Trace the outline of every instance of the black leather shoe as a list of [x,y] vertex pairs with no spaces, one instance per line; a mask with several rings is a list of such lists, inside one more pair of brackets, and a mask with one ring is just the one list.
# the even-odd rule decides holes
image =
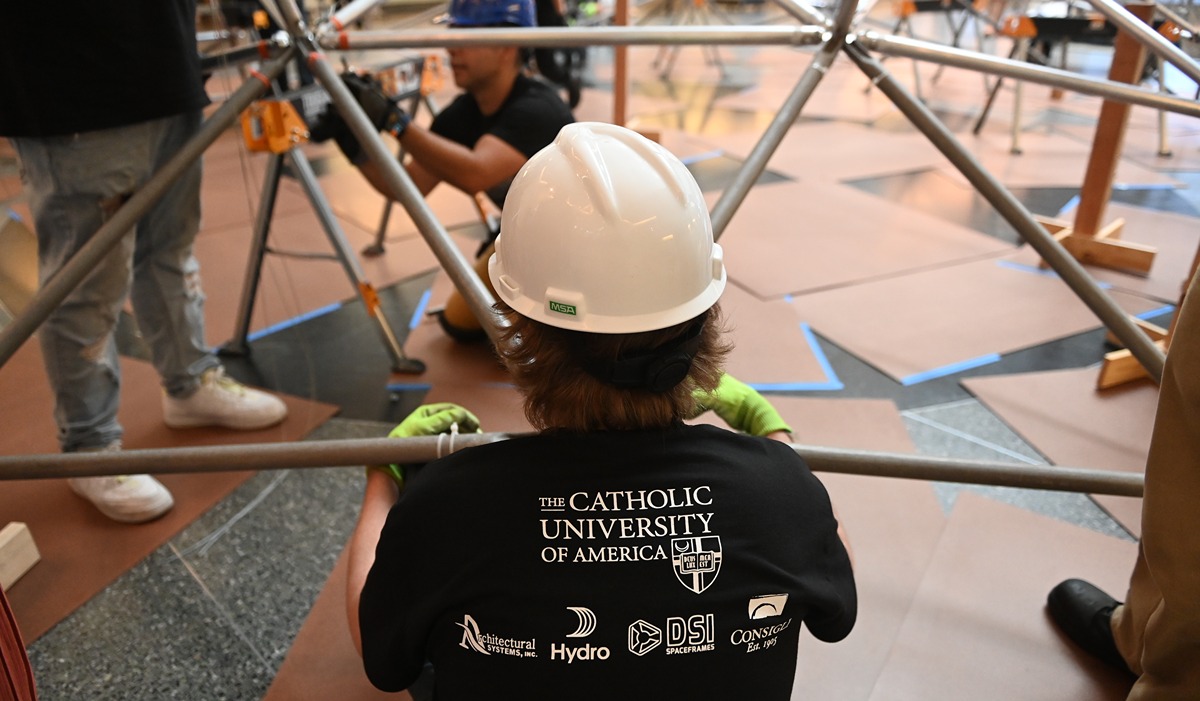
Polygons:
[[1083,580],[1069,579],[1054,587],[1048,595],[1047,606],[1049,613],[1060,629],[1077,645],[1085,651],[1113,667],[1132,675],[1127,664],[1116,648],[1111,627],[1111,618],[1114,610],[1120,603],[1102,590]]

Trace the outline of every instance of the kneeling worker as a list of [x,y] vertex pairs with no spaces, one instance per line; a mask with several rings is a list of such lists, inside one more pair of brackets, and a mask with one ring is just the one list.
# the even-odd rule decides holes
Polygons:
[[[447,49],[452,76],[463,93],[436,115],[428,130],[412,123],[411,117],[369,80],[350,73],[343,78],[377,128],[395,135],[410,157],[405,166],[415,185],[424,196],[443,181],[472,196],[482,191],[498,207],[502,207],[512,178],[531,156],[550,143],[562,127],[575,119],[554,88],[525,74],[526,53],[518,47],[479,46]],[[534,0],[451,0],[447,19],[452,27],[531,27],[536,26]],[[370,161],[332,105],[311,129],[314,141],[334,138],[345,155],[380,193],[390,196],[379,168]],[[463,341],[484,337],[483,331],[464,301],[456,292],[438,317],[448,334]],[[485,268],[497,232],[489,232],[489,238],[481,248],[476,269],[486,283]]]
[[[363,507],[350,547],[347,613],[369,677],[382,690],[410,687],[428,660],[433,666],[436,698],[452,701],[499,695],[522,699],[703,698],[790,699],[802,627],[823,642],[844,639],[855,623],[857,602],[850,558],[826,490],[787,442],[791,431],[761,394],[721,373],[727,351],[717,302],[726,284],[721,248],[715,244],[704,198],[685,165],[663,148],[623,127],[592,122],[565,126],[553,144],[530,159],[513,183],[489,272],[509,326],[496,346],[524,399],[524,412],[539,433],[458,451],[407,476],[400,467],[369,469]],[[478,421],[460,405],[422,406],[393,435],[412,436],[476,428]],[[683,423],[700,409],[713,409],[741,433]]]

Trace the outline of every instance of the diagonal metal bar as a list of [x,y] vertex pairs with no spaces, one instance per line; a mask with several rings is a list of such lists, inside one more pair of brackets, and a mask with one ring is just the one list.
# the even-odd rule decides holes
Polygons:
[[[407,172],[384,143],[378,132],[325,56],[314,48],[310,37],[304,36],[297,43],[310,49],[308,64],[316,80],[326,89],[334,105],[374,164],[378,167],[392,199],[404,207],[439,261],[491,339],[495,341],[505,321],[493,311],[494,298],[432,211]],[[286,0],[280,5],[294,36],[303,34],[303,27],[293,1]]]
[[1132,353],[1156,382],[1160,381],[1165,360],[1164,354],[1115,302],[1097,284],[1077,260],[1054,239],[1019,200],[983,168],[980,164],[926,106],[917,100],[900,84],[858,42],[847,42],[845,52],[866,75],[947,158],[1059,275],[1074,292]]
[[1200,103],[1194,100],[1175,97],[1110,80],[1089,77],[1056,68],[1033,65],[1027,62],[986,55],[920,40],[868,31],[858,35],[856,41],[867,48],[884,54],[909,58],[962,68],[1107,98],[1123,102],[1200,117]]
[[[856,0],[843,0],[830,26],[830,30],[823,33],[824,43],[740,168],[731,183],[727,186],[714,206],[710,214],[715,240],[719,238],[753,186],[764,171],[769,160],[800,114],[802,109],[840,52],[857,4]],[[798,4],[792,8],[799,10]]]
[[288,49],[277,58],[266,64],[258,75],[246,81],[202,124],[200,130],[129,199],[50,280],[46,281],[30,301],[28,307],[0,333],[0,367],[6,362],[95,267],[163,195],[166,191],[240,115],[254,101],[268,90],[272,81],[280,75],[294,55],[294,49]]
[[1156,31],[1151,26],[1139,19],[1118,3],[1108,0],[1087,0],[1090,4],[1120,29],[1130,34],[1149,50],[1169,62],[1200,86],[1200,65],[1188,55]]

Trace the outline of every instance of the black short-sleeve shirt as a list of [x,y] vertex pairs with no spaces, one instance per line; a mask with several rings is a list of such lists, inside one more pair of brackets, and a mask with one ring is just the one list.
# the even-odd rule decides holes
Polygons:
[[740,435],[710,426],[687,426],[668,430],[585,434],[544,433],[465,450],[424,467],[390,513],[361,599],[360,616],[366,674],[382,690],[400,690],[413,683],[427,659],[434,664],[436,696],[441,701],[498,696],[525,699],[590,699],[745,698],[760,701],[789,698],[802,626],[818,639],[836,642],[848,634],[856,617],[856,594],[849,559],[837,534],[827,492],[792,449],[776,441]]
[[[474,97],[467,93],[461,94],[436,116],[431,125],[432,132],[471,149],[484,134],[491,134],[511,145],[526,156],[530,157],[552,142],[562,127],[574,121],[570,110],[553,88],[542,82],[519,74],[511,91],[499,109],[492,115],[483,115]],[[487,195],[501,208],[511,183],[507,181],[488,190]]]

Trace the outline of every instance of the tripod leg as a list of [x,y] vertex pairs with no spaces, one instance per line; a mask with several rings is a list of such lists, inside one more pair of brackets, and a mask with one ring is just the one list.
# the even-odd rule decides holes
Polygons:
[[217,349],[219,355],[234,357],[242,357],[249,354],[248,337],[251,317],[261,276],[261,268],[267,248],[267,239],[282,173],[283,159],[282,154],[272,154],[268,162],[264,180],[264,184],[251,240],[251,248],[244,277],[242,292],[234,327],[234,337]]
[[306,157],[299,149],[293,149],[290,154],[297,177],[304,188],[346,274],[354,286],[368,313],[374,321],[392,361],[392,371],[399,373],[419,373],[425,371],[425,364],[419,360],[407,358],[404,353],[382,310],[376,290],[366,278],[359,262],[354,256],[346,239],[328,203],[318,185],[316,177]]

